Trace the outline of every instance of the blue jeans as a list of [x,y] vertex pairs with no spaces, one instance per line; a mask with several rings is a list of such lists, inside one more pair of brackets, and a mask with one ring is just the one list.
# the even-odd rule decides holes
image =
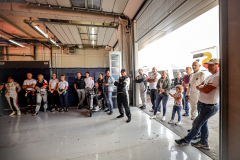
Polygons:
[[171,121],[172,120],[174,120],[175,115],[176,111],[178,115],[178,120],[180,123],[181,119],[181,112],[182,106],[173,106],[172,115]]
[[112,95],[112,92],[105,92],[104,94],[107,102],[108,108],[111,112],[113,109]]
[[64,104],[67,109],[68,107],[68,91],[65,91],[65,93],[63,93],[60,95],[59,96],[60,104],[62,109],[63,108],[64,110]]
[[200,140],[202,144],[208,144],[208,137],[209,133],[208,131],[208,127],[207,123],[209,118],[216,114],[219,108],[219,105],[217,104],[213,105],[209,105],[202,103],[199,100],[197,104],[199,114],[193,122],[193,124],[192,128],[188,134],[185,138],[186,141],[190,142],[193,138],[197,136],[200,131],[201,133],[201,140]]
[[166,107],[168,100],[169,96],[167,95],[168,96],[164,96],[162,94],[158,95],[157,96],[157,97],[155,105],[156,107],[154,109],[154,114],[155,116],[158,110],[161,112],[161,105],[159,105],[163,99],[163,104],[162,102],[163,106],[163,116],[167,115],[166,114]]
[[184,105],[185,113],[188,114],[189,114],[189,102],[187,101],[186,92],[183,92],[184,98]]

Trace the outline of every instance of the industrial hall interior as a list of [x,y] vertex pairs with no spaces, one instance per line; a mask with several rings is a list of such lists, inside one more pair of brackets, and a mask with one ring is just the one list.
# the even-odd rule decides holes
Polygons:
[[0,160],[151,160],[240,160],[239,148],[240,144],[240,112],[239,108],[240,100],[240,64],[240,18],[239,14],[240,6],[240,0],[0,0]]

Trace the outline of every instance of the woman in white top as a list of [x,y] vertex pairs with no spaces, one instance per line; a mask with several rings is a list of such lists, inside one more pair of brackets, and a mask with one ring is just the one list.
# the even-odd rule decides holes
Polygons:
[[88,99],[89,95],[90,91],[91,93],[93,86],[94,88],[94,81],[92,77],[90,77],[90,73],[88,72],[85,73],[86,78],[84,79],[85,83],[85,93],[87,98],[88,108],[90,108],[90,102],[91,104],[89,97]]
[[61,82],[58,83],[58,87],[57,90],[59,94],[59,97],[61,108],[59,112],[64,112],[64,106],[66,107],[65,112],[68,112],[69,108],[68,110],[68,90],[67,92],[68,87],[68,83],[69,82],[65,81],[65,75],[61,75]]
[[59,97],[57,89],[59,81],[56,77],[56,73],[53,73],[52,75],[52,79],[50,79],[49,84],[49,91],[51,100],[52,108],[51,112],[54,112],[55,110],[56,104],[57,106],[58,112],[59,110],[59,102],[58,104],[59,100]]
[[37,82],[35,86],[36,94],[36,100],[37,100],[35,112],[33,115],[34,116],[35,116],[38,114],[41,104],[42,99],[44,103],[44,112],[48,111],[47,110],[47,90],[48,82],[45,80],[43,75],[41,73],[40,75],[39,73]]

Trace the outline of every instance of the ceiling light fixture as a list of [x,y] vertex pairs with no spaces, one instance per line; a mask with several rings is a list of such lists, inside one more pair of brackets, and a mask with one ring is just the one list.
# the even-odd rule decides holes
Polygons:
[[31,49],[29,48],[13,40],[12,40],[9,38],[5,36],[0,34],[0,38],[1,37],[4,39],[8,40],[10,42],[22,47],[26,47],[26,48]]
[[48,38],[48,35],[44,32],[37,26],[35,25],[34,27],[46,38]]
[[19,46],[24,47],[26,47],[12,40],[8,40],[11,42]]

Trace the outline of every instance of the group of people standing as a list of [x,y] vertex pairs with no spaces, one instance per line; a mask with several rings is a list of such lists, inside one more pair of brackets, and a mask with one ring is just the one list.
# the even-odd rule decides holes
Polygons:
[[[22,89],[21,87],[12,77],[8,77],[8,81],[5,85],[5,96],[8,101],[9,105],[12,110],[10,116],[15,115],[21,115],[20,109],[18,105],[18,92],[24,89],[25,93],[27,108],[26,114],[32,113],[33,116],[36,116],[39,112],[40,107],[43,103],[44,112],[47,112],[48,104],[48,94],[50,94],[51,101],[52,107],[51,112],[55,112],[56,110],[60,112],[69,112],[68,101],[68,91],[69,83],[64,79],[66,79],[65,75],[61,75],[60,82],[57,78],[57,76],[54,72],[52,75],[52,79],[49,80],[49,84],[42,74],[37,75],[37,80],[33,79],[31,73],[27,73],[27,79],[23,81]],[[129,77],[126,76],[126,69],[121,69],[121,75],[117,81],[112,77],[110,75],[110,71],[108,70],[105,71],[105,78],[102,73],[99,74],[99,78],[94,82],[94,78],[90,77],[90,73],[86,71],[84,79],[78,71],[77,76],[74,83],[74,87],[78,95],[79,101],[78,108],[81,109],[84,107],[84,102],[85,98],[87,99],[88,109],[92,109],[94,111],[101,109],[101,105],[103,102],[103,108],[108,107],[105,111],[111,116],[113,112],[113,104],[112,97],[113,87],[116,86],[117,88],[117,99],[120,115],[116,118],[120,118],[124,117],[123,107],[125,108],[126,114],[128,118],[126,122],[131,122],[131,115],[129,105],[128,91],[128,87],[130,82]],[[91,105],[91,93],[93,93],[93,102],[97,106]],[[16,109],[16,111],[12,108],[11,97],[13,100],[13,104]],[[1,94],[2,92],[2,86],[1,88]]]
[[[151,75],[148,79],[142,78],[142,82],[138,80],[139,75],[134,82],[139,83],[141,88],[146,81],[149,83],[150,95],[152,107],[149,111],[155,113],[149,118],[154,119],[157,115],[161,113],[161,100],[163,107],[163,115],[161,120],[164,121],[166,120],[166,107],[169,97],[169,95],[174,98],[174,102],[171,119],[168,123],[172,125],[175,115],[176,111],[178,114],[178,120],[174,125],[181,125],[181,111],[184,103],[184,108],[185,112],[182,116],[187,116],[191,115],[191,120],[193,120],[193,125],[188,134],[185,138],[175,141],[181,146],[188,145],[191,141],[193,139],[197,137],[200,138],[200,141],[191,143],[193,146],[202,148],[206,149],[210,149],[208,142],[208,124],[207,126],[208,119],[217,113],[219,106],[219,59],[214,58],[205,63],[208,67],[208,71],[213,75],[207,76],[205,72],[200,71],[201,65],[197,62],[193,62],[191,67],[186,67],[186,74],[182,79],[180,71],[177,74],[177,78],[175,79],[175,83],[176,93],[172,94],[170,92],[171,85],[171,81],[168,76],[166,71],[162,71],[161,77],[157,71],[157,67],[153,67]],[[140,89],[140,95],[142,100],[143,106],[139,107],[142,109],[146,109],[146,96],[142,96],[143,90]],[[140,77],[144,76],[141,69],[139,70]],[[191,114],[189,114],[189,102],[191,107]]]

